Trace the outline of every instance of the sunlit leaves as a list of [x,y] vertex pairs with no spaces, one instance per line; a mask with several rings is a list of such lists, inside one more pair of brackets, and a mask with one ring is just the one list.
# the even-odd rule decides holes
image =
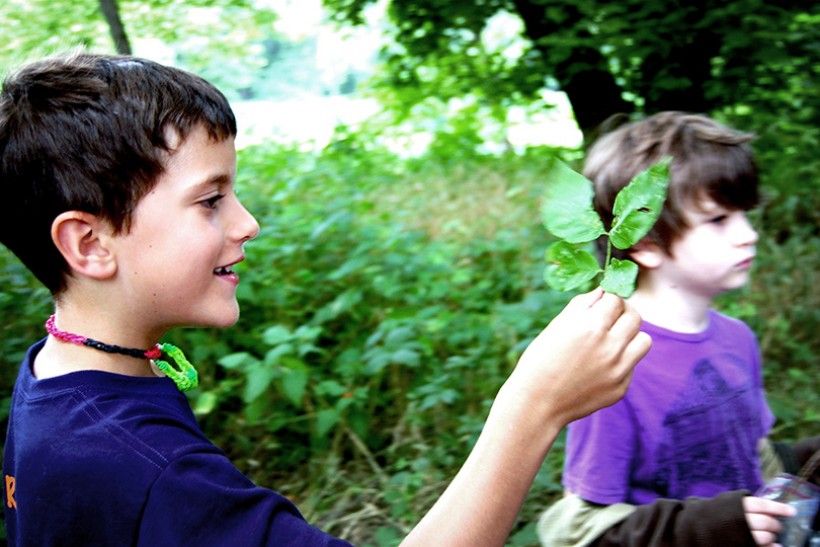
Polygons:
[[558,241],[550,246],[546,252],[547,265],[544,272],[545,279],[550,286],[558,290],[566,291],[580,287],[595,277],[601,270],[596,259],[589,251],[565,241]]
[[607,233],[600,218],[591,205],[594,193],[592,182],[557,160],[548,174],[541,219],[547,229],[560,240],[549,247],[546,253],[545,281],[554,289],[565,291],[581,287],[603,272],[600,284],[605,290],[626,298],[634,291],[638,268],[636,264],[628,260],[610,259],[609,252],[602,270],[592,254],[582,247],[603,236],[608,236],[607,244],[626,250],[641,240],[650,230],[660,215],[667,192],[670,159],[664,159],[636,176],[617,194],[613,208],[614,219],[611,230]]
[[611,293],[616,294],[625,298],[631,295],[634,290],[638,272],[638,265],[630,260],[621,260],[613,258],[605,271],[601,283],[601,287],[605,290]]
[[591,241],[605,233],[603,224],[592,206],[593,191],[590,182],[586,178],[572,170],[562,162],[556,160],[552,169],[547,175],[549,181],[544,194],[542,210],[542,219],[546,227],[553,235],[571,243],[581,243]]
[[669,172],[670,159],[665,159],[639,174],[625,187],[617,195],[613,208],[614,218],[609,234],[612,245],[619,249],[627,249],[634,245],[646,235],[655,223],[660,214],[666,196]]

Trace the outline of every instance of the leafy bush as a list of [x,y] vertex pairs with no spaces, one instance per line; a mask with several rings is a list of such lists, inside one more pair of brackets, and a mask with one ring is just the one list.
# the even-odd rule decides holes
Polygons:
[[[242,279],[238,291],[242,312],[239,324],[228,330],[176,329],[168,339],[184,348],[201,372],[201,386],[190,398],[205,431],[254,481],[278,489],[293,499],[313,523],[362,545],[391,545],[418,520],[457,470],[478,435],[494,395],[530,339],[560,310],[570,296],[548,290],[543,283],[543,252],[551,240],[539,221],[542,178],[557,150],[531,149],[525,156],[465,154],[455,163],[436,155],[402,161],[375,146],[367,135],[348,134],[317,156],[275,146],[262,146],[240,152],[238,189],[241,198],[260,221],[262,232],[246,249],[248,260],[237,268]],[[775,233],[763,231],[753,285],[721,299],[722,308],[748,322],[761,337],[770,401],[780,421],[774,434],[785,439],[818,432],[816,364],[819,305],[815,280],[820,254],[815,229],[788,215],[798,213],[779,202],[777,210],[765,209],[760,216],[780,215]],[[8,395],[23,350],[43,333],[42,323],[50,311],[49,298],[5,249],[0,254],[0,310],[4,315],[3,337],[6,347],[1,379]],[[510,545],[531,545],[535,539],[532,523],[544,506],[561,493],[562,441],[560,437],[538,476]],[[561,152],[565,160],[579,155]]]
[[[490,403],[524,346],[570,298],[541,288],[542,253],[548,236],[541,226],[533,186],[516,192],[512,187],[483,209],[498,208],[527,222],[486,233],[486,225],[452,230],[436,226],[433,238],[428,211],[445,205],[425,196],[414,180],[427,180],[432,189],[455,188],[448,175],[417,165],[402,174],[391,161],[373,162],[348,141],[342,155],[338,144],[319,158],[300,157],[293,151],[261,149],[245,151],[240,159],[240,193],[263,226],[259,238],[246,246],[248,260],[240,269],[241,320],[236,327],[220,333],[180,330],[172,335],[177,344],[194,349],[203,380],[193,402],[208,433],[254,480],[276,487],[300,502],[301,509],[334,533],[345,532],[333,515],[357,511],[362,500],[347,489],[364,489],[381,512],[348,533],[356,542],[371,539],[382,526],[381,536],[400,531],[416,520],[462,461],[479,432]],[[342,489],[315,493],[332,474],[357,478]],[[486,172],[489,167],[476,157],[475,172]],[[481,192],[480,181],[473,181],[471,191]],[[497,177],[497,184],[509,184],[507,177]],[[533,169],[537,159],[530,159],[526,169]],[[398,203],[389,196],[405,195]],[[459,196],[465,205],[472,196]]]

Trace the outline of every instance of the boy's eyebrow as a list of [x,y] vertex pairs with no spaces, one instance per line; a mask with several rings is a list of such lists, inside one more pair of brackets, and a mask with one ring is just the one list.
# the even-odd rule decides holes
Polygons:
[[724,214],[728,212],[727,208],[711,200],[706,200],[697,204],[688,211],[688,216],[694,220],[706,219],[713,216]]
[[195,194],[206,191],[215,185],[221,188],[232,184],[233,180],[229,174],[222,173],[213,175],[202,181],[191,186],[189,190],[190,194]]
[[703,214],[708,215],[712,214],[726,211],[726,208],[720,205],[713,202],[706,204],[702,204],[698,210]]

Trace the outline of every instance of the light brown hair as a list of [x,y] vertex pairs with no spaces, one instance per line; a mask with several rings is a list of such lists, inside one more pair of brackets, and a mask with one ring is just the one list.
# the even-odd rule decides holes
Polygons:
[[[588,151],[583,172],[594,184],[595,191],[594,206],[609,230],[612,220],[612,209],[617,193],[636,175],[666,156],[671,157],[669,190],[660,218],[646,237],[669,254],[672,243],[689,228],[684,213],[685,208],[695,207],[706,198],[729,210],[749,210],[759,203],[758,172],[749,143],[753,138],[752,134],[736,131],[706,116],[681,112],[668,111],[659,113],[642,120],[628,123],[599,138]],[[626,258],[629,252],[613,249],[613,257]],[[605,245],[605,239],[599,246]]]

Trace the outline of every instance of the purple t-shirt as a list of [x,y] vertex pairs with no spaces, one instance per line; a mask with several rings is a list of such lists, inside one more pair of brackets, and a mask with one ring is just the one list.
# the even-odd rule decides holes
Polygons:
[[349,547],[349,543],[333,538],[307,523],[292,503],[276,492],[255,485],[230,463],[226,455],[203,436],[186,399],[168,378],[132,377],[97,371],[81,371],[38,381],[31,373],[35,356],[43,346],[42,340],[29,349],[15,385],[3,460],[5,517],[9,545],[110,546],[274,546]]
[[678,333],[644,322],[641,329],[653,338],[652,348],[636,368],[631,384],[623,400],[569,425],[563,479],[564,488],[591,502],[606,504],[621,502],[636,504],[648,503],[659,497],[681,499],[690,496],[710,497],[727,490],[740,489],[756,490],[762,483],[757,452],[758,441],[767,435],[774,421],[763,390],[760,353],[754,333],[742,322],[711,310],[708,327],[703,332],[691,334]]

